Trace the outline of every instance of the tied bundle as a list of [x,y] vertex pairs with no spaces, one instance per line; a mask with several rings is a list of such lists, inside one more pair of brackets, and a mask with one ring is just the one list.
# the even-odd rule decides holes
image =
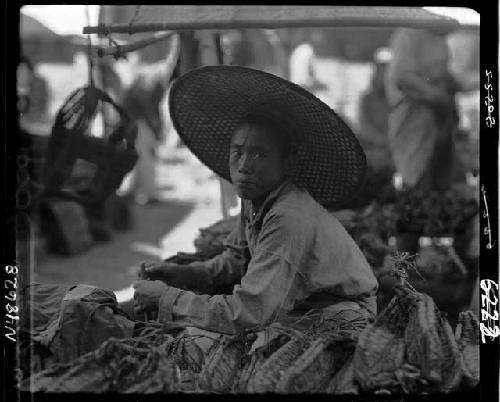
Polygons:
[[256,369],[251,377],[248,381],[248,392],[253,393],[277,392],[279,383],[285,379],[285,371],[303,354],[310,344],[310,339],[305,333],[298,333],[280,347]]
[[[76,90],[68,97],[57,113],[48,144],[45,157],[44,176],[44,196],[57,196],[87,205],[98,205],[107,199],[120,185],[124,177],[134,166],[138,156],[135,150],[135,141],[137,134],[137,127],[130,119],[123,109],[118,105],[104,92],[92,84]],[[89,131],[99,106],[109,104],[118,113],[119,121],[114,130],[103,138],[93,137]]]
[[354,376],[363,391],[371,391],[381,388],[398,386],[399,381],[396,373],[403,367],[405,349],[404,338],[405,328],[408,323],[408,312],[412,301],[405,298],[393,298],[387,307],[373,324],[369,324],[360,335],[352,361]]
[[[343,378],[337,380],[338,384],[342,383],[347,392],[355,390],[358,385],[362,392],[409,393],[447,393],[477,384],[479,377],[476,373],[478,360],[471,356],[478,356],[478,344],[479,332],[477,320],[471,312],[461,313],[455,336],[449,323],[428,295],[416,291],[407,280],[407,269],[414,268],[415,264],[408,253],[397,255],[394,259],[395,265],[394,272],[401,280],[395,287],[395,295],[385,310],[379,315],[374,323],[367,326],[360,336],[351,362],[349,367],[344,367],[341,371],[345,378],[349,372],[353,374],[350,382]],[[467,371],[466,359],[470,359],[471,363]],[[331,390],[339,391],[338,385]]]
[[310,393],[323,392],[326,388],[334,373],[341,367],[350,348],[342,342],[337,342],[330,337],[320,336],[313,341],[309,345],[296,361],[288,368],[284,372],[276,387],[276,391],[282,393]]
[[463,366],[464,381],[468,386],[473,387],[479,383],[479,373],[480,336],[479,321],[472,311],[467,311],[459,313],[458,322],[455,333],[455,338],[457,342],[461,357]]
[[426,385],[427,390],[437,392],[449,392],[457,389],[460,384],[463,375],[462,366],[457,344],[454,338],[451,326],[438,310],[433,300],[427,295],[419,293],[415,295],[416,301],[410,310],[409,322],[405,332],[405,343],[408,362],[420,371],[419,381]]
[[132,393],[145,393],[172,392],[177,388],[178,378],[174,364],[167,354],[161,347],[137,348],[115,338],[111,338],[95,351],[84,355],[69,363],[54,366],[27,379],[21,384],[21,389],[33,391],[72,393],[79,392],[100,393],[109,392]]
[[250,354],[250,358],[243,367],[233,387],[233,392],[244,393],[249,392],[249,384],[250,380],[260,368],[265,361],[275,352],[291,339],[288,335],[280,333],[276,336],[270,338],[262,345],[256,348]]
[[217,393],[230,392],[234,383],[238,381],[238,376],[241,372],[241,368],[246,364],[251,344],[255,339],[255,334],[242,333],[235,336],[222,336],[214,342],[209,351],[198,379],[198,385],[200,389],[205,392],[213,392]]

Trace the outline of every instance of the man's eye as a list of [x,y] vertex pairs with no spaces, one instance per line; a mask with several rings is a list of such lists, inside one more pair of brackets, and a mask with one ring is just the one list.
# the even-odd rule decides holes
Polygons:
[[256,159],[264,157],[264,154],[260,152],[255,152],[253,155]]
[[239,157],[241,156],[241,151],[239,150],[232,150],[231,153],[232,156]]

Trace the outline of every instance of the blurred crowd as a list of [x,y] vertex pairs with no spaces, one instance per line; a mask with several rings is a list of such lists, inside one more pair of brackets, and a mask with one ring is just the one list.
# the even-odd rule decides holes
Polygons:
[[[370,169],[396,176],[403,185],[411,186],[420,185],[430,189],[443,187],[454,180],[465,181],[478,176],[479,167],[479,132],[478,127],[479,101],[479,34],[471,31],[437,32],[410,29],[382,30],[376,35],[355,33],[351,38],[332,29],[276,30],[230,30],[221,34],[188,32],[128,55],[126,59],[101,58],[96,64],[94,74],[99,85],[123,106],[139,125],[136,149],[140,156],[134,172],[125,181],[120,191],[142,205],[159,200],[156,186],[155,167],[160,158],[171,155],[182,146],[171,124],[166,100],[171,82],[181,74],[200,65],[225,63],[256,68],[287,78],[319,97],[347,119],[364,147]],[[88,79],[88,61],[82,47],[75,47],[74,64],[49,63],[24,54],[18,72],[18,104],[21,126],[37,139],[50,133],[50,125],[56,111],[70,90],[85,84]],[[93,135],[103,135],[113,116],[104,108],[93,123]],[[227,183],[221,182],[223,213],[238,205]]]

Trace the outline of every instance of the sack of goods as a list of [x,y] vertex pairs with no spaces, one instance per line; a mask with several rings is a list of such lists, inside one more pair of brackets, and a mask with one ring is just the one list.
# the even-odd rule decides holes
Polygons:
[[131,338],[136,323],[130,320],[119,308],[114,292],[92,286],[80,284],[75,286],[65,285],[41,284],[34,283],[25,288],[21,293],[21,301],[24,311],[32,311],[32,319],[28,313],[20,323],[20,339],[21,367],[26,375],[39,371],[60,363],[70,363],[79,357],[97,349],[110,337],[121,338]]

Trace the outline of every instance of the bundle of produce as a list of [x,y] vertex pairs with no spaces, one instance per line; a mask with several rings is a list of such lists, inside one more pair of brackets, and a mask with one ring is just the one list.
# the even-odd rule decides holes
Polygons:
[[175,364],[162,347],[137,348],[115,338],[111,338],[93,352],[88,353],[69,363],[60,364],[38,373],[24,381],[21,385],[22,390],[34,392],[40,391],[49,392],[76,393],[102,393],[109,392],[132,393],[150,393],[175,391],[179,380]]
[[452,244],[448,245],[439,244],[437,239],[432,240],[428,238],[430,244],[422,246],[421,244],[416,262],[418,269],[423,276],[429,279],[435,279],[441,277],[445,277],[449,279],[467,276],[468,272],[466,267],[459,256],[457,254]]
[[238,393],[245,393],[249,392],[249,381],[255,374],[266,360],[275,352],[291,339],[287,333],[281,332],[277,332],[274,336],[270,336],[268,340],[261,345],[252,349],[249,354],[249,358],[246,363],[242,368],[239,374],[238,378],[233,387],[232,391]]
[[27,379],[23,385],[24,389],[29,389],[31,383],[34,391],[65,392],[132,392],[143,393],[181,391],[191,391],[195,389],[197,374],[203,365],[204,355],[195,341],[197,337],[184,334],[181,326],[153,321],[146,322],[136,322],[132,337],[120,339],[112,338],[103,343],[98,349],[82,356],[67,363],[57,364]]
[[205,392],[229,392],[238,380],[238,376],[241,372],[241,369],[249,359],[248,354],[252,343],[255,339],[255,335],[251,334],[243,333],[235,336],[223,336],[214,342],[209,351],[198,379],[198,385],[200,389]]
[[459,314],[457,326],[455,332],[455,336],[462,360],[463,366],[464,380],[467,386],[474,387],[479,383],[479,372],[480,336],[479,321],[472,311],[466,311]]
[[311,342],[307,348],[292,365],[284,371],[281,378],[277,384],[275,391],[285,393],[308,393],[325,392],[334,374],[342,367],[346,360],[352,353],[354,346],[350,341],[345,341],[344,337],[319,336]]
[[413,300],[403,297],[394,297],[386,308],[377,318],[373,324],[369,324],[362,332],[357,343],[352,362],[352,369],[346,367],[345,371],[353,370],[355,380],[363,391],[370,393],[382,388],[397,387],[400,382],[397,374],[401,369],[404,363],[405,345],[405,329],[408,324],[408,314]]
[[[290,331],[290,339],[281,346],[256,368],[248,380],[247,392],[254,393],[278,392],[278,385],[284,378],[285,371],[310,347],[313,340],[307,333],[303,333],[297,332],[293,335]],[[310,362],[304,362],[303,367],[307,367]]]
[[447,321],[441,314],[430,296],[408,289],[408,296],[415,296],[416,302],[410,309],[409,321],[405,331],[405,339],[407,362],[412,365],[420,371],[419,384],[411,391],[440,392],[447,393],[457,389],[460,384],[463,374],[461,358],[451,327]]
[[363,234],[368,233],[378,236],[386,244],[390,237],[394,235],[396,231],[396,224],[399,218],[398,212],[394,204],[390,203],[386,204],[382,204],[378,202],[373,202],[361,210],[355,212],[352,218],[347,222],[343,222],[348,232],[355,238]]
[[362,251],[373,270],[378,275],[384,266],[387,258],[393,249],[389,246],[389,240],[395,233],[397,217],[392,204],[382,205],[375,201],[362,210],[355,212],[349,221],[343,222],[346,229],[353,238]]
[[[374,323],[368,326],[360,335],[352,361],[355,381],[347,382],[346,388],[352,390],[353,382],[358,384],[362,392],[417,393],[446,393],[459,389],[464,374],[462,358],[450,325],[439,311],[431,297],[425,294],[417,292],[407,281],[409,268],[415,269],[415,262],[407,252],[395,256],[393,260],[395,273],[401,280],[395,287],[396,295]],[[343,371],[347,373],[352,369],[346,366]],[[473,331],[472,323],[468,328]],[[340,388],[331,386],[336,390]]]
[[351,354],[339,371],[335,374],[325,390],[325,393],[330,394],[359,394],[359,386],[355,380],[354,371],[353,359],[354,355]]
[[166,346],[166,351],[174,360],[181,370],[190,370],[194,372],[200,372],[204,362],[204,357],[203,352],[195,341],[196,338],[192,336],[182,335],[177,337]]
[[443,236],[457,236],[462,235],[467,231],[470,220],[474,215],[478,213],[478,204],[475,196],[459,188],[453,188],[443,192],[434,191],[428,192],[416,190],[410,190],[400,193],[395,204],[397,218],[397,231],[400,233],[416,233],[422,236],[436,237]]
[[198,377],[205,360],[205,356],[201,348],[196,342],[196,337],[183,334],[174,338],[171,342],[167,343],[165,347],[165,351],[171,360],[172,359],[178,369],[178,374],[179,380],[178,389],[181,391],[195,391]]
[[224,242],[226,238],[233,229],[235,227],[237,219],[239,219],[239,215],[235,216],[230,216],[224,219],[222,219],[213,224],[208,227],[199,229],[200,235],[194,240],[194,244],[197,251],[211,254],[215,253],[214,255],[221,253],[224,249]]
[[343,317],[342,313],[334,314],[319,311],[299,318],[281,320],[266,327],[259,335],[267,337],[267,341],[253,346],[248,360],[233,391],[239,392],[260,393],[270,392],[283,393],[309,393],[324,392],[333,374],[338,370],[353,351],[358,330],[366,325],[366,320],[362,320],[355,317]]

